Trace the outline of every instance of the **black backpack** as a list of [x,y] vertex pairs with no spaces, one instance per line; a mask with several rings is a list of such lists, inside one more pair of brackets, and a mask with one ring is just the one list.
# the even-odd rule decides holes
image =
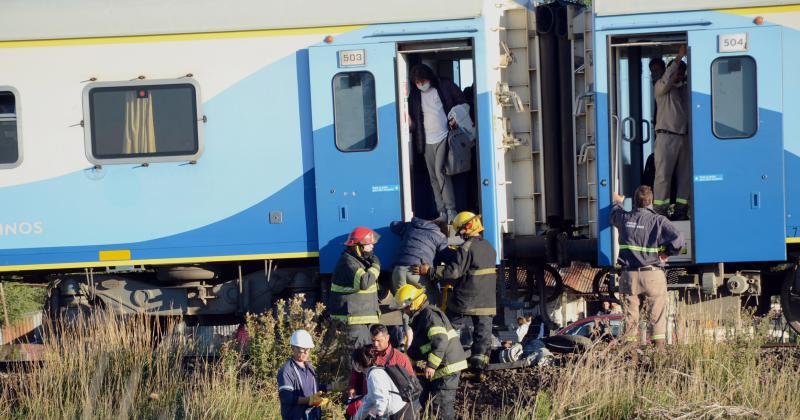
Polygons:
[[[381,366],[388,375],[399,391],[396,394],[400,395],[403,401],[408,402],[416,402],[421,394],[422,388],[421,384],[416,376],[410,374],[400,365]],[[391,360],[391,353],[387,358],[387,360]],[[391,350],[393,353],[394,349]]]

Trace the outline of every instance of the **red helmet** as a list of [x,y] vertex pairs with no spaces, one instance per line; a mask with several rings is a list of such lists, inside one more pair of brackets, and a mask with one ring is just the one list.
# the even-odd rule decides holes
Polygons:
[[374,231],[368,228],[364,227],[356,227],[350,234],[347,240],[344,244],[345,246],[366,245],[375,244],[379,239],[379,235]]

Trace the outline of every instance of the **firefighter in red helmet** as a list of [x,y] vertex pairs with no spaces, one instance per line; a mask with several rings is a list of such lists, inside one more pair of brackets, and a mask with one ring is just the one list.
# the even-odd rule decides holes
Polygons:
[[344,244],[347,248],[340,256],[332,276],[329,305],[329,310],[333,319],[337,320],[345,326],[351,345],[355,347],[371,344],[370,325],[380,322],[380,313],[378,303],[378,279],[380,272],[380,261],[373,251],[375,245],[379,239],[379,235],[371,229],[364,227],[357,227],[352,231]]

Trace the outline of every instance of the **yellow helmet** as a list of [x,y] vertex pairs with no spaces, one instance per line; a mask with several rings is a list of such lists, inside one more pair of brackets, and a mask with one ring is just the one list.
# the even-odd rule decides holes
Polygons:
[[413,310],[417,310],[427,298],[424,288],[418,288],[411,284],[405,284],[399,288],[395,294],[396,307],[399,309],[409,307]]
[[460,233],[463,228],[466,235],[473,235],[483,231],[484,229],[481,221],[480,216],[468,211],[462,211],[453,219],[452,226],[456,233]]

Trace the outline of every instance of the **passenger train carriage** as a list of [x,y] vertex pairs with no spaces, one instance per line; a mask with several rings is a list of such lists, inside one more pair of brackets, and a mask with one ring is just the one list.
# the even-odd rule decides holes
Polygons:
[[265,310],[276,297],[299,291],[320,299],[348,231],[366,225],[382,234],[377,252],[388,270],[399,239],[387,230],[390,221],[436,217],[424,163],[411,146],[408,114],[409,68],[423,62],[467,92],[477,130],[473,169],[455,178],[458,208],[481,213],[503,277],[560,278],[557,268],[580,262],[598,268],[597,282],[613,277],[617,238],[608,220],[611,191],[630,194],[638,184],[653,143],[652,90],[646,65],[651,55],[674,56],[681,42],[689,46],[693,191],[690,220],[678,224],[689,240],[686,250],[669,264],[682,284],[704,289],[710,296],[775,294],[784,283],[784,312],[796,328],[800,317],[794,277],[795,243],[800,243],[793,171],[800,171],[800,104],[789,92],[798,91],[797,58],[789,53],[800,38],[800,5],[785,1],[676,1],[668,6],[632,1],[594,1],[593,11],[574,3],[535,4],[519,1],[444,0],[433,2],[305,1],[300,5],[240,0],[224,5],[209,1],[152,3],[85,0],[68,5],[44,5],[21,1],[5,2],[0,26],[0,271],[51,283],[50,306],[55,310],[83,309],[98,303],[123,311],[207,317]]

